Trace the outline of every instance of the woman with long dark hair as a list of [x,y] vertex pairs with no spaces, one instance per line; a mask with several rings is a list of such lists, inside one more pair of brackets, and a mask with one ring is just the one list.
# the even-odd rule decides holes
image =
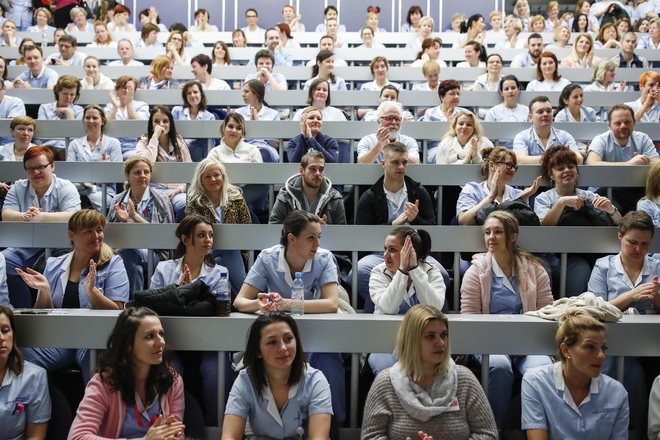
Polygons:
[[108,438],[147,438],[170,439],[183,438],[184,428],[182,422],[184,410],[184,398],[183,381],[165,355],[164,331],[157,314],[149,308],[126,308],[119,316],[107,341],[107,349],[101,358],[97,372],[86,386],[85,395],[79,406],[68,437],[72,440],[103,437]]
[[347,87],[344,79],[335,75],[333,72],[334,66],[334,53],[331,51],[323,49],[317,54],[315,63],[312,69],[312,78],[306,81],[303,90],[308,90],[314,80],[320,78],[325,80],[329,83],[330,89],[334,91],[347,90]]
[[[175,120],[198,120],[202,121],[215,120],[215,115],[207,110],[207,99],[202,84],[194,79],[185,83],[181,91],[183,105],[179,106],[175,106],[172,110],[172,115]],[[198,162],[208,155],[208,140],[203,138],[195,138],[186,140],[192,161]]]
[[[328,382],[321,372],[307,364],[297,326],[292,317],[281,313],[270,313],[258,317],[249,329],[244,359],[245,369],[241,371],[232,388],[226,408],[221,440],[239,440],[245,438],[247,423],[251,429],[251,434],[259,438],[306,438],[316,440],[329,439],[332,410],[331,397]],[[274,403],[279,414],[279,423],[274,423],[270,407]]]

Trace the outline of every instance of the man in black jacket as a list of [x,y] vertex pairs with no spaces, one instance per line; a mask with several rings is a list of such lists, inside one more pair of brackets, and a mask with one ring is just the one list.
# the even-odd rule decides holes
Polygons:
[[[355,224],[367,225],[430,225],[435,225],[436,221],[431,198],[426,190],[422,185],[406,175],[408,163],[408,152],[406,146],[398,141],[385,146],[383,150],[384,158],[381,163],[385,174],[368,190],[359,199]],[[371,304],[369,300],[369,279],[372,268],[383,262],[383,254],[379,252],[365,256],[358,263],[358,293],[366,300],[365,311],[370,311]],[[430,257],[426,261],[441,269],[446,286],[449,282],[449,275],[434,258]]]

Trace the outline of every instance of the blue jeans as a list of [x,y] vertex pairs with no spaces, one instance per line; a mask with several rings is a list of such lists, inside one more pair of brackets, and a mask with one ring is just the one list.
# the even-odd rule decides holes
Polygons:
[[[514,367],[522,377],[529,368],[553,364],[550,356],[540,355],[518,356],[496,355],[489,356],[489,378],[488,397],[498,429],[502,428],[505,415],[511,401],[514,378]],[[481,364],[482,355],[475,355],[476,360]]]
[[90,355],[88,349],[72,349],[50,348],[22,348],[25,359],[45,369],[50,372],[56,371],[60,369],[77,365],[81,370],[85,384],[90,380],[91,376],[90,367]]

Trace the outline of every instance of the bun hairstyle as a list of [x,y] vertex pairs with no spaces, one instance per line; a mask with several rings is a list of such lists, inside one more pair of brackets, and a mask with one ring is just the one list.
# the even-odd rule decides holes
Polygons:
[[501,162],[506,160],[504,159],[510,159],[513,163],[517,165],[517,159],[515,153],[507,148],[497,146],[499,147],[489,147],[482,149],[480,153],[482,158],[481,174],[483,178],[487,178],[489,174],[489,162]]
[[415,229],[409,226],[398,226],[390,231],[388,235],[395,236],[402,245],[407,237],[410,237],[412,242],[413,247],[417,256],[418,261],[425,261],[431,251],[432,243],[430,235],[425,229]]
[[558,355],[562,363],[566,363],[566,358],[562,352],[561,345],[564,344],[569,347],[576,345],[585,332],[606,332],[606,326],[595,318],[583,311],[578,309],[568,309],[562,316],[559,321],[559,325],[555,337],[555,341],[558,351]]

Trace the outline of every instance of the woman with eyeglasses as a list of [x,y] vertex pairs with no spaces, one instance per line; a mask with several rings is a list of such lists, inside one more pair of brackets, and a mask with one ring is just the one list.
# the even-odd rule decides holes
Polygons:
[[[483,226],[484,240],[487,252],[473,255],[472,264],[465,274],[461,287],[461,314],[518,314],[537,310],[552,303],[553,299],[550,287],[550,279],[540,260],[517,245],[519,234],[519,223],[512,213],[500,210],[489,214]],[[551,357],[542,355],[512,356],[492,353],[489,357],[489,384],[488,395],[498,428],[502,429],[505,414],[511,400],[515,369],[523,374],[530,368],[552,364]],[[477,355],[477,360],[481,362],[481,356]]]
[[458,224],[463,225],[476,225],[476,215],[481,208],[495,201],[501,203],[510,200],[520,199],[525,203],[538,189],[541,179],[539,175],[530,186],[524,190],[517,189],[509,185],[518,168],[516,156],[513,151],[503,147],[481,149],[481,157],[482,161],[481,172],[484,179],[481,183],[475,182],[469,182],[463,188],[457,201],[456,212]]

